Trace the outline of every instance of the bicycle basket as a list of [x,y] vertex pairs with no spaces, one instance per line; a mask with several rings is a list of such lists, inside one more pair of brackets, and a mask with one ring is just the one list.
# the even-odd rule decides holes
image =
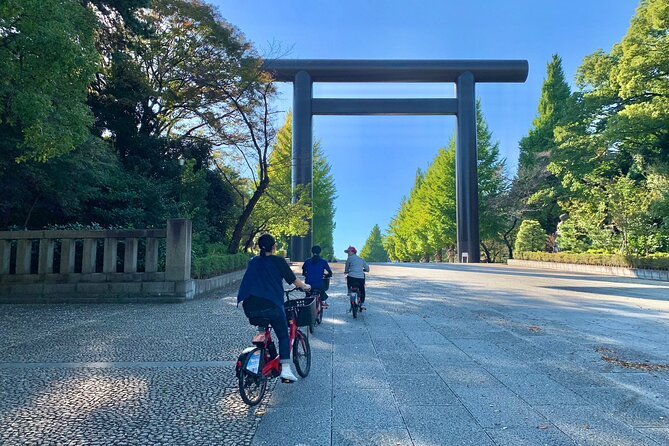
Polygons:
[[323,281],[322,291],[326,291],[329,289],[330,283],[330,277],[326,277],[328,278],[324,278]]
[[286,301],[284,304],[286,311],[286,315],[289,320],[293,318],[292,309],[295,308],[297,315],[297,326],[307,326],[311,325],[315,322],[317,314],[316,301],[314,297],[308,297],[303,299],[297,299]]

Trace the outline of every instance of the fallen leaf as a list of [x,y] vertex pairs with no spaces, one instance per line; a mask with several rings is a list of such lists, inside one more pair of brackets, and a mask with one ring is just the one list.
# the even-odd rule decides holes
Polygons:
[[541,424],[536,427],[539,429],[545,430],[550,428],[552,426],[548,424]]

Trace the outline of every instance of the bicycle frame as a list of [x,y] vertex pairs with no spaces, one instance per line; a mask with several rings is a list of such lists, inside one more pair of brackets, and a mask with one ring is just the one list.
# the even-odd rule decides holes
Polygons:
[[[263,351],[265,354],[265,364],[261,371],[262,375],[266,377],[277,377],[281,372],[280,356],[278,354],[275,358],[268,361],[269,357],[268,353],[269,351],[269,346],[273,341],[271,334],[271,329],[267,326],[265,333],[265,338],[261,345],[257,345],[261,343],[255,343],[258,347],[262,347]],[[294,343],[297,337],[297,333],[298,327],[295,318],[292,318],[289,322],[290,351],[293,350]]]

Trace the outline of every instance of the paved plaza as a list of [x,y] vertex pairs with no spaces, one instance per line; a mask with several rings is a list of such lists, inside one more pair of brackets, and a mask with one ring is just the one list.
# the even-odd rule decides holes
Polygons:
[[64,305],[0,305],[0,444],[86,444],[415,445],[669,445],[669,283],[598,277],[488,265],[373,265],[369,283],[368,311],[355,321],[347,310],[341,265],[336,265],[325,322],[310,337],[313,353],[311,374],[294,385],[276,384],[261,406],[248,409],[238,396],[233,368],[237,353],[248,344],[254,330],[235,306],[233,287],[214,296],[180,304]]

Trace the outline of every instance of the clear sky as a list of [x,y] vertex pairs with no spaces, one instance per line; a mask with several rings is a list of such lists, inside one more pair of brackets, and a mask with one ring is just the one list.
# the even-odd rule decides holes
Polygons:
[[[477,84],[477,93],[494,139],[500,142],[501,155],[506,158],[510,176],[515,172],[518,155],[518,141],[528,133],[536,114],[547,63],[555,52],[562,57],[566,76],[573,86],[574,76],[584,57],[600,49],[607,51],[624,37],[639,0],[404,0],[284,0],[280,2],[267,0],[212,0],[226,20],[239,28],[263,55],[278,51],[285,58],[310,59],[527,59],[530,67],[528,81],[523,84]],[[425,169],[441,147],[446,146],[454,131],[455,117],[320,117],[314,117],[314,139],[320,141],[331,166],[338,191],[336,206],[335,253],[340,259],[345,257],[343,250],[350,244],[361,249],[375,223],[385,231],[403,196],[408,195],[418,168]],[[314,84],[314,96],[340,98],[453,97],[453,84]],[[277,105],[278,110],[288,111],[292,105],[292,86],[283,83]]]

